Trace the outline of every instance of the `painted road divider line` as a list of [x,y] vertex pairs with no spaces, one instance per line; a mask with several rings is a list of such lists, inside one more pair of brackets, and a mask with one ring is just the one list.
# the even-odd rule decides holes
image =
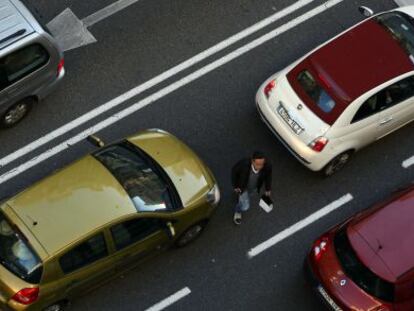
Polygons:
[[186,287],[181,290],[163,300],[151,307],[145,310],[148,311],[159,311],[164,309],[175,303],[179,300],[183,298],[191,293],[191,290],[187,287]]
[[402,167],[407,169],[408,168],[414,164],[414,156],[411,157],[407,159],[402,162]]
[[43,136],[23,147],[0,159],[0,168],[31,152],[51,141],[63,135],[96,117],[134,97],[172,77],[211,56],[229,47],[239,41],[299,9],[315,0],[300,0],[263,20],[228,38],[187,60],[142,84],[128,91],[100,106],[95,108],[81,116]]
[[289,227],[272,237],[253,248],[248,251],[247,255],[250,259],[256,256],[287,238],[291,236],[300,230],[320,219],[352,200],[353,199],[352,195],[348,193],[342,197],[314,213],[310,215],[304,219]]
[[95,125],[85,130],[73,137],[65,141],[20,165],[8,171],[0,176],[0,184],[1,184],[58,153],[81,141],[87,137],[115,123],[154,102],[162,98],[180,88],[196,80],[210,72],[237,58],[255,48],[280,35],[335,5],[345,0],[330,0],[281,26],[253,41],[243,46],[221,58],[209,64],[181,79],[160,90],[155,93],[101,121]]

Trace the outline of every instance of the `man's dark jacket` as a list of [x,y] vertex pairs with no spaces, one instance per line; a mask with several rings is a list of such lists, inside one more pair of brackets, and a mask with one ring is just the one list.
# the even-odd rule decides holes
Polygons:
[[[249,176],[250,176],[250,172],[252,163],[250,158],[245,158],[236,163],[233,167],[231,174],[233,189],[240,188],[243,193],[247,189]],[[266,160],[264,167],[260,170],[257,185],[257,189],[259,193],[261,188],[264,183],[265,191],[270,191],[272,182],[272,165]]]

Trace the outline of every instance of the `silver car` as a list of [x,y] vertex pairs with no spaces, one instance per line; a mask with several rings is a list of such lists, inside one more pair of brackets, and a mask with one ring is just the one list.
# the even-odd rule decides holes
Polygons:
[[49,94],[63,77],[65,72],[63,55],[54,39],[19,0],[0,0],[0,127],[11,127],[23,119],[34,105]]

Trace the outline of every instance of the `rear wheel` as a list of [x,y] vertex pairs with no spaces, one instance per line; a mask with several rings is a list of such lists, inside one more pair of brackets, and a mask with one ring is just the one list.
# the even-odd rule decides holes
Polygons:
[[344,167],[348,162],[352,154],[351,150],[346,152],[342,153],[334,158],[323,168],[322,172],[324,176],[331,176]]
[[205,228],[207,224],[207,221],[203,221],[189,227],[189,228],[180,236],[174,244],[178,247],[183,247],[189,244],[195,240],[201,235]]
[[31,109],[35,101],[33,98],[26,98],[11,106],[3,115],[0,121],[2,127],[4,128],[8,128],[13,126],[20,122],[23,118],[27,116],[27,115]]
[[68,307],[69,303],[66,301],[59,301],[49,306],[42,310],[45,311],[63,311],[68,309]]

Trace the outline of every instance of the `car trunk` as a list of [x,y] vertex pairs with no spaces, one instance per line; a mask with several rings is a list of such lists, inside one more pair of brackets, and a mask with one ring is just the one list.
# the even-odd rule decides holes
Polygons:
[[[314,273],[319,280],[321,286],[324,290],[338,306],[347,310],[375,310],[376,307],[384,306],[383,302],[373,297],[364,291],[347,276],[338,258],[333,241],[336,233],[330,233],[328,236],[328,243],[325,251],[319,259],[314,258],[312,251],[309,256],[311,266]],[[316,288],[323,297],[320,288]]]
[[[277,116],[282,120],[286,127],[291,129],[292,133],[296,134],[303,143],[307,145],[317,138],[324,135],[329,130],[330,126],[318,117],[298,96],[292,88],[285,76],[281,75],[276,82],[276,87],[274,91],[270,93],[269,104]],[[300,132],[295,130],[300,126]]]

